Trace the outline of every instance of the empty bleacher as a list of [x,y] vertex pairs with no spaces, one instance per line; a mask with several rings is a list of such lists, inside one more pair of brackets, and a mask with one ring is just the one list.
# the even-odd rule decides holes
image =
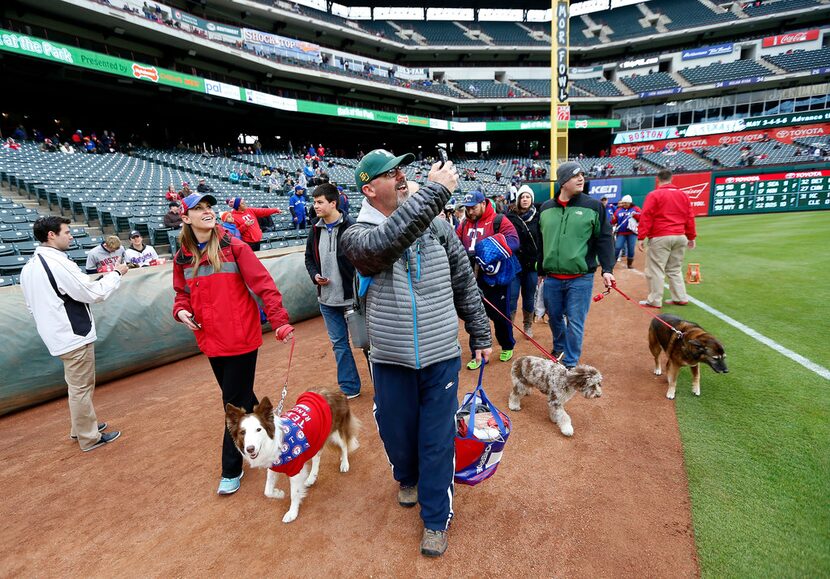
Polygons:
[[534,39],[528,32],[515,23],[511,22],[479,22],[474,24],[468,23],[469,28],[477,28],[484,34],[491,38],[492,43],[501,46],[520,46],[549,45],[546,42]]
[[731,80],[738,80],[753,77],[759,77],[770,76],[774,74],[771,70],[765,67],[755,60],[739,60],[728,63],[715,63],[705,66],[680,70],[679,74],[692,84],[697,85],[709,84]]
[[602,97],[609,97],[622,96],[622,94],[613,82],[603,79],[573,79],[572,83],[579,88],[592,95]]
[[710,163],[696,156],[686,152],[673,152],[669,153],[648,153],[642,157],[649,162],[664,168],[667,168],[677,172],[701,170],[708,170],[712,168]]
[[765,0],[756,6],[754,2],[747,3],[742,10],[750,17],[755,17],[796,10],[814,8],[820,4],[815,0]]
[[509,98],[518,94],[510,85],[492,80],[486,80],[476,79],[463,82],[459,81],[459,85],[461,89],[477,98]]
[[794,72],[816,68],[830,66],[830,47],[824,47],[817,50],[795,50],[789,54],[782,54],[774,56],[765,56],[764,59],[777,66],[789,72]]
[[648,74],[627,77],[620,80],[634,92],[637,93],[675,88],[679,86],[669,73],[665,72],[656,72]]
[[398,34],[398,30],[386,21],[376,20],[364,20],[359,22],[360,27],[373,35],[392,41],[405,44],[414,45],[418,43],[408,37],[403,37]]
[[643,26],[640,21],[644,19],[644,15],[640,10],[637,5],[632,5],[592,14],[592,18],[596,23],[606,25],[611,29],[610,40],[612,42],[647,34],[654,34],[656,31],[653,26]]
[[728,11],[716,13],[698,0],[653,0],[646,5],[653,12],[663,14],[672,21],[665,25],[670,30],[681,30],[685,28],[705,26],[737,20],[738,16]]
[[453,22],[443,21],[404,21],[396,23],[403,28],[413,30],[418,34],[426,39],[428,45],[445,46],[462,46],[483,45],[483,41],[465,36],[464,31]]
[[[778,164],[809,161],[811,159],[804,152],[799,156],[794,154],[800,147],[773,140],[765,142],[754,142],[749,145],[750,149],[749,153],[753,158],[751,162],[751,166]],[[720,164],[727,167],[732,166],[750,166],[749,159],[743,159],[741,149],[748,145],[739,143],[731,145],[694,150],[704,157],[713,161],[717,159]]]
[[533,95],[541,97],[551,97],[551,81],[543,79],[525,79],[523,80],[514,80],[515,84],[519,86],[523,90]]

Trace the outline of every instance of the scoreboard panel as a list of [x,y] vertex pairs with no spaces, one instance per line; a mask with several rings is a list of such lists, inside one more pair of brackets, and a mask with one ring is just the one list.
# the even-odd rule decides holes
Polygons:
[[830,209],[830,169],[810,169],[806,170],[766,173],[743,173],[734,175],[714,176],[710,209],[710,215]]

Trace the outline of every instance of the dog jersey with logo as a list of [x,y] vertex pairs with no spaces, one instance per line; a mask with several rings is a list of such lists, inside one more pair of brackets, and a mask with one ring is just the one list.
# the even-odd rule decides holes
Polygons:
[[298,474],[307,461],[316,455],[322,448],[331,431],[332,421],[331,408],[324,397],[314,392],[305,392],[298,399],[296,405],[282,414],[278,425],[284,433],[284,439],[278,456],[270,467],[272,471],[292,476]]

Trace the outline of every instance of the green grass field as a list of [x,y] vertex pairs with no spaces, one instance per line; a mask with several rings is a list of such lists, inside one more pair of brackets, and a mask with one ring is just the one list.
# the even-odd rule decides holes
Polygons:
[[[689,479],[696,538],[702,574],[707,577],[830,577],[830,382],[691,304],[685,308],[666,308],[696,322],[717,336],[725,345],[730,374],[717,375],[707,368],[702,368],[702,397],[691,396],[689,370],[681,371],[676,405]],[[699,248],[687,253],[687,262],[700,262],[704,283],[688,286],[689,294],[821,366],[830,367],[830,212],[775,214],[698,219]]]

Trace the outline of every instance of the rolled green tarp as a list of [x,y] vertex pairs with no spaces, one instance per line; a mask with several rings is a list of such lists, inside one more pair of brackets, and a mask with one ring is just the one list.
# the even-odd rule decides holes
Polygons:
[[[192,332],[173,319],[172,312],[174,294],[172,283],[172,264],[131,270],[123,279],[120,287],[104,302],[92,305],[98,339],[95,344],[97,383],[101,383],[173,362],[199,353]],[[20,286],[0,287],[0,334],[3,346],[0,350],[0,415],[5,414],[65,395],[67,390],[63,375],[63,365],[60,359],[51,356],[37,332],[34,321],[25,304]],[[259,255],[283,295],[283,303],[293,323],[319,315],[316,290],[306,271],[303,251],[289,253],[267,252]]]

